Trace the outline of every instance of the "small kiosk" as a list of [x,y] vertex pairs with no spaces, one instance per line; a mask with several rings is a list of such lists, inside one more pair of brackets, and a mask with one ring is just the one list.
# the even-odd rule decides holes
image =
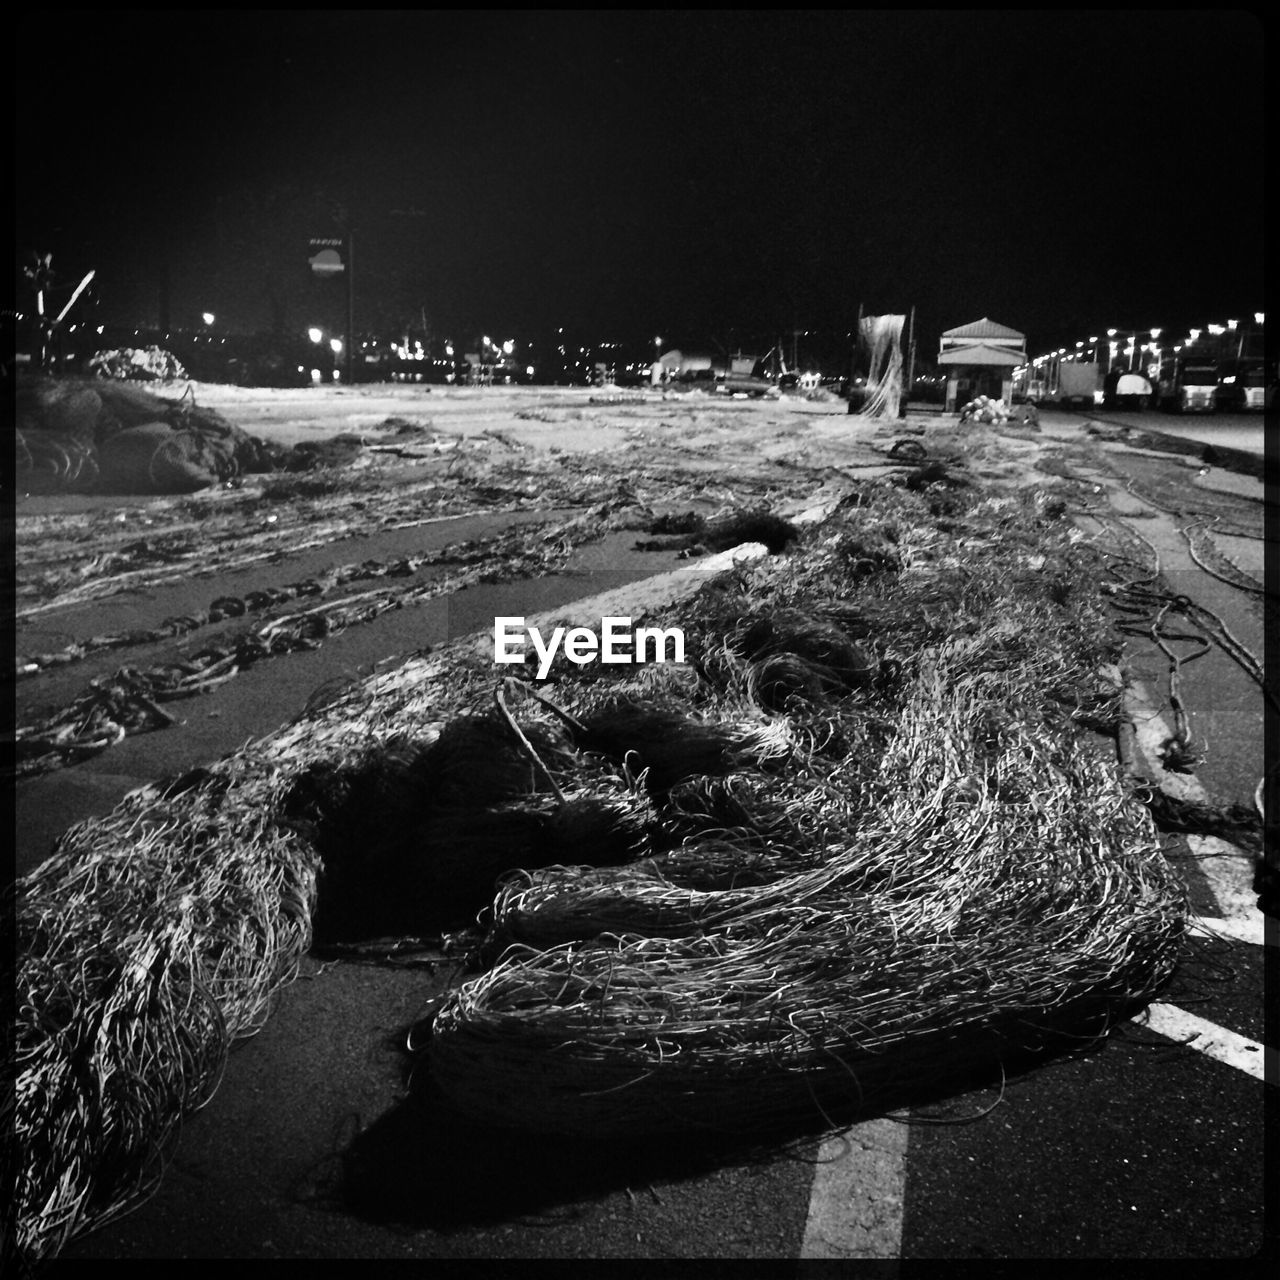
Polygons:
[[947,370],[946,411],[953,412],[979,395],[985,395],[1011,406],[1012,370],[1026,363],[1025,335],[986,318],[946,331],[942,334],[938,364]]

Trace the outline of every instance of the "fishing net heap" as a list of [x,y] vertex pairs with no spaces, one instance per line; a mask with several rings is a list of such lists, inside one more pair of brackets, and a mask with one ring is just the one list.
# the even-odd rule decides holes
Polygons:
[[210,1097],[232,1040],[255,1031],[319,929],[356,930],[376,920],[341,918],[344,888],[363,879],[370,908],[393,902],[405,934],[439,926],[443,906],[475,921],[477,970],[431,1011],[423,1072],[463,1114],[519,1128],[601,1136],[715,1127],[762,1132],[854,1107],[998,1058],[1054,1028],[1090,1029],[1153,995],[1171,974],[1185,926],[1185,894],[1161,854],[1150,818],[1078,730],[1119,723],[1118,692],[1096,673],[1117,655],[1089,551],[1045,494],[863,485],[792,553],[711,577],[692,598],[644,621],[685,628],[687,664],[578,667],[560,656],[545,683],[517,680],[474,640],[406,659],[310,707],[293,723],[202,770],[134,792],[108,816],[71,827],[48,860],[14,887],[17,944],[14,1245],[29,1260],[55,1253],[70,1236],[126,1211],[154,1188],[182,1116]]
[[903,391],[901,336],[906,317],[901,315],[865,316],[860,323],[860,337],[868,362],[866,397],[860,412],[863,417],[898,419]]
[[247,472],[273,469],[265,446],[213,410],[197,407],[189,397],[175,400],[155,395],[135,382],[110,378],[19,379],[16,396],[15,469],[18,483],[25,492],[190,493]]
[[49,859],[13,885],[9,899],[16,930],[15,1094],[6,1155],[15,1174],[3,1253],[30,1262],[56,1254],[70,1238],[128,1212],[156,1189],[183,1116],[203,1105],[215,1090],[231,1044],[262,1027],[272,994],[291,979],[312,941],[322,863],[318,846],[290,809],[301,778],[338,762],[358,761],[374,750],[393,758],[408,734],[418,756],[439,732],[439,715],[463,715],[491,683],[491,667],[463,654],[456,663],[417,660],[331,697],[287,727],[209,766],[135,791],[106,817],[77,823],[62,836]]
[[179,360],[171,353],[155,345],[142,348],[111,349],[95,352],[87,364],[88,371],[96,377],[136,381],[169,381],[187,378],[187,372]]
[[203,1105],[217,1088],[231,1041],[255,1032],[265,1020],[271,991],[291,978],[310,941],[317,868],[311,848],[275,820],[267,779],[246,777],[233,804],[224,803],[229,783],[224,774],[211,788],[177,787],[148,806],[126,801],[110,820],[74,827],[58,852],[19,883],[15,910],[18,957],[15,1030],[16,1096],[11,1128],[16,1176],[7,1246],[29,1261],[54,1253],[74,1234],[124,1213],[154,1191],[183,1116]]
[[[1057,1033],[1085,1038],[1152,997],[1169,978],[1182,945],[1185,890],[1164,859],[1149,815],[1122,787],[1116,765],[1081,729],[1116,726],[1120,710],[1097,670],[1117,655],[1114,633],[1099,608],[1089,553],[1041,493],[970,501],[963,515],[930,516],[930,494],[881,490],[826,530],[799,558],[738,573],[741,591],[707,591],[682,615],[698,678],[647,670],[650,698],[671,678],[705,725],[754,717],[788,743],[786,758],[684,781],[658,797],[651,857],[616,867],[561,866],[510,875],[494,900],[490,941],[507,947],[494,966],[453,991],[433,1013],[423,1051],[434,1083],[458,1109],[490,1124],[575,1135],[626,1136],[707,1128],[743,1134],[884,1106],[1033,1048]],[[567,703],[601,693],[556,686]]]

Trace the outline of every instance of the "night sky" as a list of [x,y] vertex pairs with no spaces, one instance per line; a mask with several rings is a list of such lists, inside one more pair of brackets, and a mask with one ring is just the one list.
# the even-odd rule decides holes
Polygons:
[[51,251],[64,289],[95,267],[93,314],[109,323],[154,323],[166,277],[172,324],[195,326],[203,309],[238,331],[308,323],[318,284],[307,268],[307,237],[355,227],[358,329],[425,323],[432,334],[522,336],[562,327],[595,340],[633,341],[660,334],[707,346],[771,333],[852,331],[858,314],[915,311],[921,354],[934,351],[940,330],[986,316],[1026,332],[1033,353],[1106,328],[1203,325],[1263,308],[1263,23],[1243,10],[936,11],[52,11],[20,20],[17,33],[16,251]]

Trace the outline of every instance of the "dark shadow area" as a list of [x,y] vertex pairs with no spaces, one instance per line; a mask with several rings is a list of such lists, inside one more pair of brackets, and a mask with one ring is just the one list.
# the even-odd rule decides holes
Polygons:
[[[831,1130],[911,1106],[922,1123],[979,1122],[987,1110],[955,1116],[947,1102],[977,1090],[992,1090],[993,1100],[1023,1077],[1050,1064],[1100,1050],[1108,1022],[1095,1013],[1053,1032],[1020,1033],[1025,1043],[1015,1043],[1015,1030],[978,1036],[962,1048],[939,1042],[933,1055],[925,1051],[926,1071],[914,1080],[882,1086],[863,1106],[828,1095],[810,1114],[746,1133],[698,1126],[641,1140],[577,1138],[487,1125],[460,1115],[432,1082],[425,1061],[415,1068],[411,1096],[356,1137],[343,1153],[328,1199],[333,1208],[379,1224],[449,1231],[533,1218],[555,1222],[573,1206],[621,1190],[660,1186],[702,1176],[720,1168],[788,1159],[812,1160],[806,1148]],[[940,1053],[950,1067],[927,1059]]]
[[332,944],[398,935],[429,936],[471,926],[493,900],[497,882],[506,872],[547,866],[567,859],[599,867],[629,861],[648,851],[643,816],[633,805],[569,786],[581,765],[566,735],[540,725],[527,725],[518,735],[499,715],[487,714],[457,717],[432,740],[394,739],[352,763],[315,764],[298,778],[284,804],[285,818],[304,832],[322,859],[318,902],[313,921],[315,946],[321,950]]

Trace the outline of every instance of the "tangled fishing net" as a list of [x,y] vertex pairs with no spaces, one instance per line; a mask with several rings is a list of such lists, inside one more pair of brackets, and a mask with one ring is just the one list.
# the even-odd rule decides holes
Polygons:
[[177,400],[153,394],[137,382],[104,374],[103,378],[19,379],[16,397],[15,461],[17,481],[25,492],[190,493],[248,471],[271,469],[262,445],[217,412],[197,405],[187,393]]
[[96,352],[88,362],[88,371],[96,377],[138,381],[167,381],[187,378],[186,370],[173,354],[153,345],[145,348],[110,349]]
[[868,362],[866,395],[861,412],[864,417],[898,419],[903,391],[901,336],[906,317],[901,315],[864,316],[860,324],[860,337]]
[[[1172,974],[1187,912],[1183,887],[1164,860],[1153,823],[1081,727],[1114,724],[1119,712],[1097,669],[1115,655],[1115,639],[1088,586],[1088,551],[1035,498],[971,500],[955,541],[924,514],[925,495],[879,496],[784,569],[766,563],[739,575],[742,593],[706,593],[683,613],[699,667],[703,717],[756,715],[785,727],[786,752],[716,778],[684,782],[660,803],[649,857],[620,867],[562,866],[510,875],[494,901],[490,944],[507,947],[494,967],[460,986],[433,1012],[422,1052],[434,1083],[458,1109],[488,1123],[579,1136],[710,1130],[743,1134],[888,1106],[1059,1036],[1091,1035],[1152,997]],[[876,526],[895,528],[897,558],[867,561]],[[795,678],[780,691],[760,681],[761,664],[786,658]]]
[[261,1027],[272,990],[290,978],[310,939],[317,862],[308,846],[275,821],[263,778],[246,778],[234,807],[221,805],[229,782],[160,796],[151,806],[125,804],[110,821],[74,828],[62,850],[19,883],[15,913],[18,955],[15,1032],[16,1093],[11,1140],[15,1143],[14,1226],[7,1245],[29,1260],[57,1251],[73,1234],[128,1210],[154,1190],[183,1116],[202,1105],[216,1089],[231,1041]]
[[462,1114],[514,1128],[599,1136],[710,1129],[763,1134],[896,1103],[915,1089],[938,1089],[1055,1035],[1092,1036],[1160,991],[1179,957],[1187,905],[1149,818],[1083,728],[1116,727],[1120,693],[1097,674],[1119,642],[1099,599],[1093,553],[1042,494],[915,489],[865,484],[823,526],[800,533],[799,553],[739,566],[647,620],[685,628],[688,664],[582,668],[559,656],[545,681],[496,679],[490,652],[464,642],[376,673],[210,768],[137,792],[106,818],[71,828],[48,861],[17,884],[16,1246],[30,1259],[54,1253],[70,1236],[126,1210],[153,1188],[182,1116],[211,1096],[232,1040],[253,1032],[314,937],[369,938],[388,924],[408,935],[470,919],[473,969],[425,1018],[420,1073]]

